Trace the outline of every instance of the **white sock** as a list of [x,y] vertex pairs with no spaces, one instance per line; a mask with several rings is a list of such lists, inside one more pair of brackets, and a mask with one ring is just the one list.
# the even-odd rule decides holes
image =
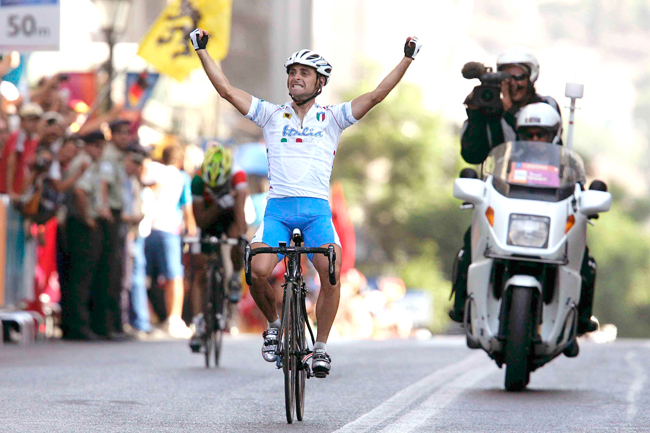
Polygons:
[[314,345],[314,350],[315,352],[318,348],[319,349],[325,350],[325,343],[321,342],[316,342]]
[[270,322],[269,321],[268,328],[275,328],[279,329],[281,326],[281,321],[278,319],[274,320],[276,321]]

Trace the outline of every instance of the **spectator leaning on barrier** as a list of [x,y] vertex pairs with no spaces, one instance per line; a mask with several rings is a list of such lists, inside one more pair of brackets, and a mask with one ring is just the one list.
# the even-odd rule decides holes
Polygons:
[[37,133],[40,119],[43,114],[43,110],[36,103],[28,103],[21,107],[19,112],[21,121],[19,130],[13,133],[8,139],[4,147],[0,167],[0,193],[6,193],[17,199],[23,187],[23,181],[27,165],[31,162],[34,157],[38,143],[38,137]]
[[75,170],[86,164],[90,164],[82,176],[74,185],[73,193],[69,197],[68,213],[66,221],[67,243],[69,250],[70,267],[68,284],[61,287],[62,326],[64,338],[76,340],[95,340],[99,338],[90,328],[90,305],[91,287],[96,293],[98,278],[98,269],[103,247],[103,231],[99,229],[98,222],[101,200],[101,178],[98,164],[105,142],[102,131],[93,131],[82,138],[85,143],[84,150],[70,164],[70,170]]

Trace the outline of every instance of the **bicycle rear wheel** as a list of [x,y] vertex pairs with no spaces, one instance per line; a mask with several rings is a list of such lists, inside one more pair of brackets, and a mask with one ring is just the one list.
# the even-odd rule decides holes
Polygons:
[[294,365],[295,363],[294,332],[292,323],[294,319],[292,312],[293,296],[293,284],[290,282],[286,285],[283,305],[282,322],[282,348],[281,352],[284,377],[286,419],[289,424],[293,423],[294,411],[295,384]]
[[307,373],[302,363],[302,359],[306,353],[305,317],[303,308],[302,307],[304,299],[302,295],[294,297],[293,308],[294,306],[294,319],[295,329],[294,333],[296,342],[295,345],[296,352],[295,361],[295,391],[296,417],[298,421],[302,421],[304,412],[304,404],[306,373]]
[[207,272],[207,276],[205,292],[204,305],[205,332],[203,338],[204,338],[205,364],[206,368],[210,368],[210,359],[212,355],[212,351],[214,340],[213,336],[214,332],[215,324],[214,297],[214,269],[209,268]]
[[219,366],[224,331],[227,324],[227,300],[221,282],[222,282],[220,277],[215,279],[215,285],[216,289],[214,295],[214,302],[215,324],[213,337],[213,341],[215,361],[215,365]]

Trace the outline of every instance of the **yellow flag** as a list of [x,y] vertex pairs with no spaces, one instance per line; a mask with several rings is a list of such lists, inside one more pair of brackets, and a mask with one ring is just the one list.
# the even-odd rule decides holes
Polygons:
[[192,70],[201,66],[201,62],[196,54],[189,37],[189,33],[196,28],[200,27],[208,32],[210,36],[207,51],[216,61],[220,61],[227,55],[230,41],[230,33],[232,0],[174,0],[165,9],[140,43],[138,54],[156,68],[159,72],[170,76],[180,81],[184,79]]

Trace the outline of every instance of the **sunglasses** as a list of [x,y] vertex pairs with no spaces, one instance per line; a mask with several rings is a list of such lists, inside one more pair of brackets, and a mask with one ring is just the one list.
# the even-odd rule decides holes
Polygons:
[[523,81],[527,79],[528,77],[528,75],[526,74],[520,74],[518,75],[511,75],[511,78],[515,81]]
[[534,131],[527,131],[522,134],[525,139],[530,140],[535,138],[540,139],[547,139],[550,137],[550,133],[545,131],[538,131],[532,132]]

